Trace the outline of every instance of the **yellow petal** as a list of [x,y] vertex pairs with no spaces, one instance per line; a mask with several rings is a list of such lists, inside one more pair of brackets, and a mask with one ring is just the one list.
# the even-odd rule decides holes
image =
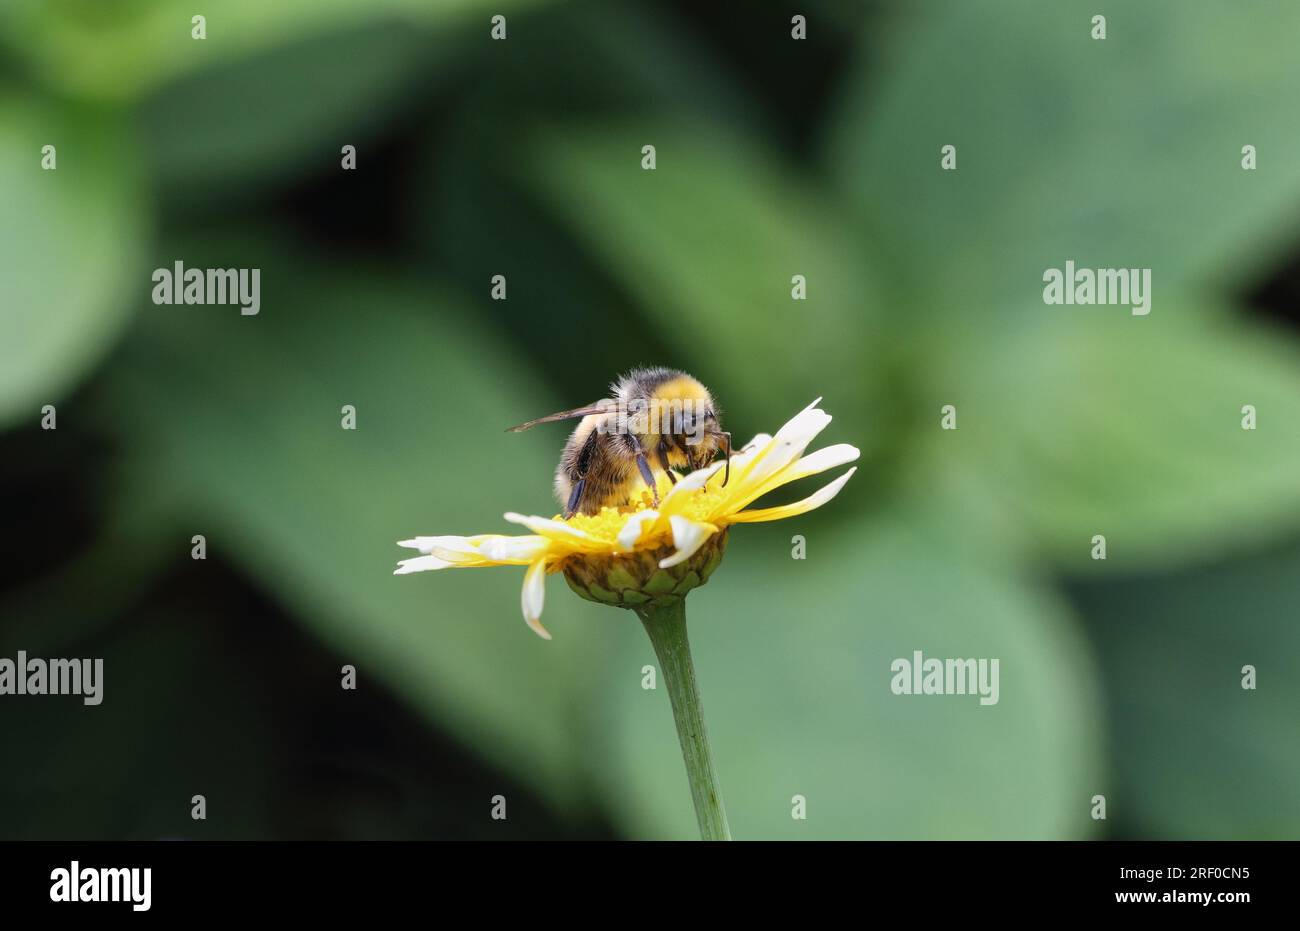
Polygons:
[[855,467],[807,498],[791,504],[769,508],[738,512],[726,518],[728,523],[762,522],[782,519],[799,515],[817,508],[833,499],[843,486],[856,471]]
[[780,428],[767,444],[758,448],[749,462],[740,468],[738,476],[733,467],[732,482],[728,485],[727,494],[719,506],[724,512],[738,510],[742,502],[775,476],[797,461],[810,443],[831,421],[831,417],[816,407],[819,398]]
[[688,506],[696,491],[704,487],[713,476],[726,465],[725,461],[719,461],[690,473],[679,480],[662,500],[659,512],[667,516],[680,513]]
[[[685,512],[693,500],[695,492],[706,487],[728,468],[728,460],[721,459],[686,475],[674,484],[662,501],[659,511],[661,515],[667,517]],[[772,435],[759,433],[742,448],[731,455],[727,487],[731,488],[748,464],[772,442]],[[719,480],[717,486],[722,487]]]

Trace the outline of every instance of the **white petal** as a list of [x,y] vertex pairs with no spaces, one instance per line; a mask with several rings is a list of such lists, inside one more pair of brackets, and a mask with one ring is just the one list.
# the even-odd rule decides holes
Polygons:
[[524,577],[521,602],[524,619],[530,628],[544,639],[550,640],[551,636],[541,624],[540,619],[543,610],[545,591],[545,576],[546,560],[538,559],[530,565]]
[[444,569],[455,565],[430,554],[400,561],[394,575],[408,574],[420,571]]
[[659,512],[652,509],[633,513],[618,533],[617,540],[619,548],[625,551],[633,550],[643,531],[646,524],[652,523],[659,518]]
[[738,488],[749,488],[763,483],[798,459],[812,441],[831,421],[831,416],[816,408],[809,408],[802,412],[782,427],[767,446],[761,449],[749,466],[743,470]]
[[717,530],[712,525],[691,521],[683,517],[674,515],[670,519],[676,553],[658,562],[661,568],[668,568],[681,563],[694,555],[703,544]]
[[589,542],[595,539],[586,532],[573,527],[561,521],[535,516],[524,515],[513,512],[508,512],[503,517],[507,521],[525,526],[535,533],[553,537],[559,537],[574,541]]
[[795,469],[801,477],[817,474],[840,465],[857,460],[860,456],[860,450],[850,444],[836,444],[816,451],[801,458],[795,465]]
[[472,552],[473,546],[465,536],[419,536],[412,539],[397,542],[399,546],[418,549],[421,553],[429,553],[436,547],[457,551]]
[[764,433],[759,433],[733,456],[733,467],[738,460],[750,458],[760,449],[770,443],[772,439],[771,435]]
[[819,398],[781,427],[774,438],[776,440],[796,440],[806,437],[810,440],[823,430],[831,420],[830,416],[815,406],[821,399]]
[[836,444],[804,456],[779,474],[772,476],[765,482],[755,487],[733,505],[737,510],[778,487],[857,460],[861,451],[849,444]]
[[819,434],[827,427],[833,418],[820,409],[810,409],[799,414],[780,429],[773,439],[773,444],[781,449],[797,448],[801,451]]
[[549,544],[548,540],[541,536],[528,536],[524,537],[502,537],[485,541],[479,545],[478,550],[485,558],[495,562],[530,563],[545,552]]

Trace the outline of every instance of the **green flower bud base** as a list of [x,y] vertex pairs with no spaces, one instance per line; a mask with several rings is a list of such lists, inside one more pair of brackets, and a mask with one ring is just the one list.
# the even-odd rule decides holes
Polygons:
[[641,550],[623,554],[573,556],[563,564],[563,573],[572,590],[589,601],[632,609],[639,609],[646,605],[664,606],[683,599],[688,592],[705,584],[722,559],[727,543],[728,529],[724,529],[709,538],[690,558],[675,566],[665,569],[659,568],[659,562],[674,552],[672,545],[655,550]]

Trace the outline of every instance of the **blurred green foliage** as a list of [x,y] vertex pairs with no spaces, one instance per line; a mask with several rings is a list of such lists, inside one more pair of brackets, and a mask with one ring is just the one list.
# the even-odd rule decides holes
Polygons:
[[[7,425],[68,390],[100,361],[128,318],[130,304],[122,297],[133,285],[128,275],[143,250],[148,222],[137,158],[122,127],[114,120],[87,108],[22,97],[0,90],[0,172],[6,201],[0,229],[5,265],[3,365],[0,369],[0,425]],[[32,173],[33,164],[39,171],[42,147],[57,138],[55,157],[63,171]]]
[[[0,229],[0,466],[15,530],[0,594],[0,657],[21,649],[108,658],[104,711],[5,701],[0,735],[31,755],[0,787],[13,836],[141,836],[192,831],[187,799],[204,784],[223,801],[204,836],[499,836],[485,812],[499,786],[528,799],[510,815],[525,835],[689,837],[694,828],[665,694],[640,688],[652,651],[633,617],[586,604],[552,583],[543,644],[518,619],[519,573],[506,569],[392,579],[396,540],[419,533],[509,532],[500,512],[547,513],[561,430],[504,435],[505,425],[597,397],[617,371],[641,362],[684,366],[711,385],[737,438],[771,430],[817,395],[836,419],[824,439],[862,447],[862,470],[831,507],[787,524],[740,527],[714,583],[691,597],[696,660],[732,823],[737,837],[990,838],[1296,836],[1295,573],[1300,564],[1300,363],[1294,326],[1245,311],[1243,298],[1295,252],[1300,193],[1295,4],[1118,4],[1103,43],[1087,38],[1093,7],[1077,2],[808,3],[809,41],[791,42],[787,13],[646,3],[225,2],[208,12],[208,39],[190,39],[190,10],[167,0],[112,4],[15,0],[0,10],[0,177],[7,203]],[[1083,265],[1152,267],[1154,312],[1042,305],[1041,271],[1070,257]],[[893,697],[888,665],[919,648],[927,655],[1001,658],[1001,702]],[[150,273],[179,259],[188,266],[261,268],[262,313],[151,304]],[[312,730],[321,727],[357,778],[331,782]],[[349,707],[336,690],[338,665],[355,663],[367,698]],[[58,404],[58,434],[38,430],[41,404]],[[959,430],[938,431],[940,405],[958,405]],[[958,146],[958,172],[938,171],[940,145]],[[488,39],[489,15],[509,16],[509,40]],[[210,562],[189,560],[191,534],[207,535]],[[1110,796],[1109,822],[1088,818],[1093,794]],[[508,276],[509,300],[487,299],[492,274]],[[1108,535],[1109,559],[1089,559],[1092,534]],[[807,276],[808,300],[789,301],[791,275]],[[1260,150],[1257,172],[1237,166],[1246,142]],[[358,430],[338,429],[342,404],[357,406]],[[1239,429],[1245,403],[1259,408],[1260,430]],[[1246,663],[1260,668],[1258,692],[1238,686]],[[789,818],[792,795],[808,797],[808,822]],[[58,170],[39,170],[44,144],[58,145]],[[339,170],[345,144],[358,146],[358,171]],[[808,538],[807,561],[789,559],[794,533]],[[657,146],[657,170],[640,170],[642,145]]]

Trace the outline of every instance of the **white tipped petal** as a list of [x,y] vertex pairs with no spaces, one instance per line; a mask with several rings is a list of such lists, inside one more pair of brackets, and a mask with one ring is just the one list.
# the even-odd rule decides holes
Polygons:
[[850,444],[836,444],[816,451],[801,458],[795,465],[794,469],[800,478],[816,474],[841,465],[857,460],[860,456],[860,450]]
[[467,551],[473,548],[467,537],[446,535],[448,536],[418,536],[408,540],[398,541],[399,546],[416,549],[423,553],[430,553],[435,547],[447,549]]
[[787,439],[795,439],[806,436],[810,439],[818,434],[831,420],[830,416],[815,406],[822,400],[818,398],[779,429],[774,439],[780,440]]
[[639,540],[647,524],[652,524],[659,516],[659,512],[652,509],[644,511],[633,513],[628,519],[617,535],[617,542],[620,549],[624,551],[632,551]]
[[831,421],[831,416],[811,405],[780,428],[768,444],[759,448],[752,459],[742,468],[737,485],[736,497],[742,497],[753,488],[762,484],[797,460],[812,441]]
[[548,549],[549,540],[542,536],[510,537],[504,536],[499,538],[487,540],[479,545],[478,550],[484,557],[493,562],[504,563],[531,563]]
[[726,465],[726,460],[719,460],[692,472],[677,481],[670,491],[665,500],[684,495],[693,490],[703,487],[711,477]]
[[860,450],[849,444],[837,444],[804,456],[787,468],[751,490],[737,503],[736,508],[743,507],[778,487],[828,470],[857,460],[860,456]]
[[456,565],[432,555],[425,555],[400,561],[394,575],[408,574],[421,571],[444,569]]
[[772,438],[771,434],[759,433],[746,444],[738,450],[733,458],[733,467],[737,461],[752,457],[757,451],[771,442]]
[[451,565],[466,567],[486,565],[490,562],[479,549],[484,541],[501,538],[495,535],[486,535],[473,537],[453,536],[433,536],[419,537],[406,541],[401,541],[399,545],[411,546],[426,554],[435,556]]
[[[831,422],[832,418],[822,410],[813,408],[802,412],[782,427],[773,438],[768,456],[768,466],[774,454],[781,464],[785,464],[798,456]],[[798,450],[793,455],[789,455],[791,450]]]
[[804,500],[786,505],[749,511],[742,511],[732,515],[727,519],[731,523],[760,522],[781,519],[796,516],[817,508],[833,499],[856,471],[855,467]]
[[528,626],[543,639],[550,640],[552,635],[539,623],[544,604],[546,560],[538,559],[530,565],[525,575],[522,589],[521,604],[524,618]]
[[535,516],[524,515],[513,512],[507,512],[503,517],[507,521],[525,526],[535,533],[552,538],[578,543],[589,543],[594,541],[593,537],[584,531],[575,528],[561,521]]
[[679,564],[693,556],[708,538],[718,530],[713,525],[692,521],[680,516],[673,515],[670,519],[676,551],[670,556],[660,561],[659,566],[666,569]]

